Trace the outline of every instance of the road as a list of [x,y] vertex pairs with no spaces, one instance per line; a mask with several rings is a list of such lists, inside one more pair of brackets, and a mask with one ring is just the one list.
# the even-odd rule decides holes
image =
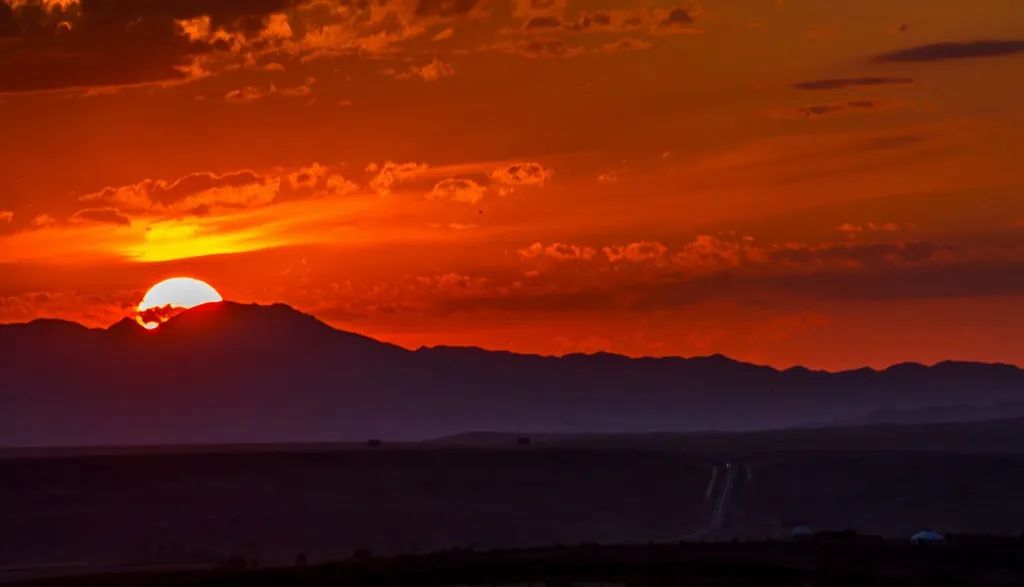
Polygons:
[[740,467],[734,463],[730,462],[725,464],[725,478],[722,484],[722,488],[715,503],[711,519],[708,528],[708,534],[713,534],[721,529],[727,509],[738,475]]
[[[722,465],[712,465],[711,476],[705,497],[714,500],[708,525],[703,529],[686,536],[685,540],[697,540],[709,537],[720,531],[723,526],[733,492],[742,467],[746,473],[748,481],[752,477],[748,463],[726,462]],[[719,473],[724,469],[724,474]]]

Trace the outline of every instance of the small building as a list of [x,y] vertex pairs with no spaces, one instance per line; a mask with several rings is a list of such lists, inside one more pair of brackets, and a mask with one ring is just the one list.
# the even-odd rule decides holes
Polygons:
[[918,545],[935,544],[940,544],[945,542],[945,537],[941,534],[931,530],[926,529],[918,532],[911,536],[910,540],[912,544]]
[[383,443],[381,439],[374,438],[367,440],[367,446],[372,447],[378,447],[382,446]]
[[522,436],[517,438],[517,445],[520,446],[530,446],[531,444],[531,438],[528,436]]

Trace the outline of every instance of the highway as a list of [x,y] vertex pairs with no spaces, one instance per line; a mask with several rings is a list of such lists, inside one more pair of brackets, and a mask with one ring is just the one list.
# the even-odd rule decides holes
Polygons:
[[[750,467],[747,463],[726,462],[722,464],[712,465],[711,475],[705,495],[706,499],[713,500],[710,518],[706,527],[685,537],[686,540],[699,540],[714,536],[723,527],[729,505],[742,467],[748,481],[752,478]],[[724,470],[724,474],[719,472]]]
[[722,484],[722,488],[715,503],[708,529],[708,535],[713,534],[720,530],[723,524],[728,505],[734,488],[740,467],[736,464],[730,462],[725,464],[725,478]]

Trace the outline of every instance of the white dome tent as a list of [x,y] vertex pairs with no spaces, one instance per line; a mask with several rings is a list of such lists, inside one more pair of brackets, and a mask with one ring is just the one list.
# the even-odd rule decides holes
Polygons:
[[931,530],[925,529],[914,534],[910,539],[911,543],[916,545],[937,544],[945,543],[945,538],[943,535]]
[[809,526],[805,525],[798,525],[791,530],[790,536],[792,540],[805,539],[810,538],[814,536],[814,532]]

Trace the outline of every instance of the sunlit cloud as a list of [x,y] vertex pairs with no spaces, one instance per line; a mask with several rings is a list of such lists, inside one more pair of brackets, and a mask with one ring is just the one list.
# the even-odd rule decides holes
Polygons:
[[484,196],[487,190],[475,181],[469,179],[447,178],[436,184],[433,188],[427,195],[428,198],[435,199],[441,199],[473,204],[479,202]]

